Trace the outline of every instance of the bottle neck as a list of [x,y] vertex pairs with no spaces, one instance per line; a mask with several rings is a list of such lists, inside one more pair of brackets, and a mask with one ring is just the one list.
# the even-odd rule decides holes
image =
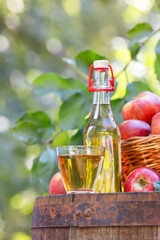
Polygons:
[[93,100],[93,104],[108,104],[109,106],[110,102],[110,99],[109,92],[103,91],[97,91],[99,92],[94,92]]
[[109,94],[108,92],[103,91],[101,92],[94,92],[93,102],[91,114],[91,118],[94,119],[99,119],[103,118],[107,119],[111,119],[113,118],[112,114],[112,110],[111,110]]
[[[94,83],[97,89],[107,89],[109,85],[109,82],[108,69],[99,70],[101,69],[97,70],[95,70],[94,73],[95,78],[93,79],[95,79],[95,83]],[[108,91],[96,91],[95,93],[94,91],[93,104],[110,104],[110,95]]]

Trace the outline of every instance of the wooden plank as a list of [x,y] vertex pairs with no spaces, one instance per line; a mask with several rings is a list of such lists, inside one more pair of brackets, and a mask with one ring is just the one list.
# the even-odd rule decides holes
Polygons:
[[38,228],[40,229],[36,229],[32,230],[32,240],[69,240],[69,238],[70,228],[62,228],[60,229],[56,228]]
[[128,192],[124,193],[120,192],[122,193],[104,193],[84,194],[74,194],[54,195],[40,197],[37,197],[35,201],[35,206],[39,205],[48,204],[62,203],[81,202],[91,202],[89,201],[96,202],[102,202],[123,201],[137,201],[137,199],[140,201],[158,201],[160,198],[160,192]]
[[32,240],[160,240],[160,235],[158,235],[158,227],[146,227],[140,226],[142,227],[100,227],[90,228],[92,227],[84,228],[73,227],[69,228],[53,228],[33,229],[32,232]]
[[32,228],[59,227],[67,227],[71,226],[74,227],[79,226],[77,227],[112,226],[160,226],[160,212],[157,210],[160,209],[160,192],[150,192],[146,193],[125,193],[103,194],[89,194],[67,195],[57,195],[37,198],[36,200],[32,218]]

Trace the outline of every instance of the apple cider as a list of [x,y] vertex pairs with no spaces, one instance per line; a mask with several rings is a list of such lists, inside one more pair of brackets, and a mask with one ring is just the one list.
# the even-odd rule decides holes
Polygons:
[[[89,76],[89,91],[94,92],[92,109],[89,120],[85,128],[84,133],[84,138],[83,140],[85,145],[93,145],[100,146],[105,148],[105,152],[103,168],[99,179],[97,183],[95,191],[100,193],[119,192],[121,191],[120,172],[121,174],[121,147],[120,142],[121,144],[120,133],[118,127],[115,121],[111,110],[109,92],[114,90],[114,81],[112,69],[110,65],[108,65],[108,61],[104,60],[98,60],[93,62],[95,64],[91,66]],[[108,70],[109,66],[111,68],[112,80],[109,79]],[[95,75],[94,80],[91,80],[92,68],[94,68],[94,73]]]
[[66,190],[67,188],[67,193],[79,191],[77,192],[94,192],[95,186],[100,175],[102,169],[104,157],[103,155],[91,154],[77,154],[79,155],[73,154],[74,155],[70,154],[66,155],[61,155],[57,156],[58,158],[58,164],[62,177]]
[[[89,123],[86,127],[84,134],[84,144],[89,145],[103,146],[105,149],[105,154],[103,167],[100,178],[99,179],[97,183],[96,190],[98,192],[119,192],[120,190],[120,170],[121,172],[120,165],[120,143],[119,145],[120,139],[119,133],[117,130],[116,125],[112,124],[111,123],[108,118],[105,114],[107,106],[109,108],[109,106],[103,105],[99,105],[99,110],[103,112],[103,108],[105,108],[104,114],[98,120],[94,120]],[[97,107],[95,104],[93,107],[95,110]],[[108,110],[109,113],[109,109]]]

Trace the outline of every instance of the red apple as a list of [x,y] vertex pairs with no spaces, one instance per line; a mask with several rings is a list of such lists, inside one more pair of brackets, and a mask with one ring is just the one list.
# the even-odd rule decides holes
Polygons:
[[122,109],[122,116],[124,120],[133,119],[141,120],[146,122],[150,124],[151,122],[152,117],[157,113],[160,112],[160,97],[153,93],[148,91],[144,91],[137,95],[137,97],[133,100],[125,104]]
[[158,173],[151,169],[146,167],[141,167],[132,171],[129,175],[125,183],[124,187],[124,191],[127,192],[141,192],[150,191],[154,191],[154,188],[153,183],[160,180],[160,176]]
[[155,114],[152,119],[151,126],[151,134],[154,135],[160,135],[160,112],[156,114]]
[[131,120],[124,121],[124,122],[119,125],[119,129],[121,134],[121,138],[122,140],[127,139],[131,137],[138,136],[146,136],[150,134],[151,132],[151,128],[149,124],[145,122],[144,121],[131,119]]
[[66,194],[66,190],[65,190],[63,182],[61,177],[60,172],[57,172],[52,178],[49,185],[49,191],[50,195],[57,194]]

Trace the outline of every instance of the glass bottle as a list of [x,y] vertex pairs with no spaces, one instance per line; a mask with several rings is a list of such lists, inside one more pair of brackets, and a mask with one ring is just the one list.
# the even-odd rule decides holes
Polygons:
[[[120,192],[121,190],[120,174],[121,170],[121,156],[120,133],[116,123],[113,116],[110,104],[110,99],[109,92],[114,90],[114,80],[112,68],[108,63],[108,61],[104,60],[96,60],[92,66],[91,64],[89,75],[89,91],[94,93],[92,110],[90,116],[89,120],[85,128],[84,133],[84,145],[90,145],[103,146],[105,149],[105,157],[102,171],[97,184],[96,188],[96,192],[104,193],[113,192]],[[108,71],[110,67],[112,78],[113,79],[109,80],[109,75]],[[94,69],[94,80],[91,80],[92,69]]]

